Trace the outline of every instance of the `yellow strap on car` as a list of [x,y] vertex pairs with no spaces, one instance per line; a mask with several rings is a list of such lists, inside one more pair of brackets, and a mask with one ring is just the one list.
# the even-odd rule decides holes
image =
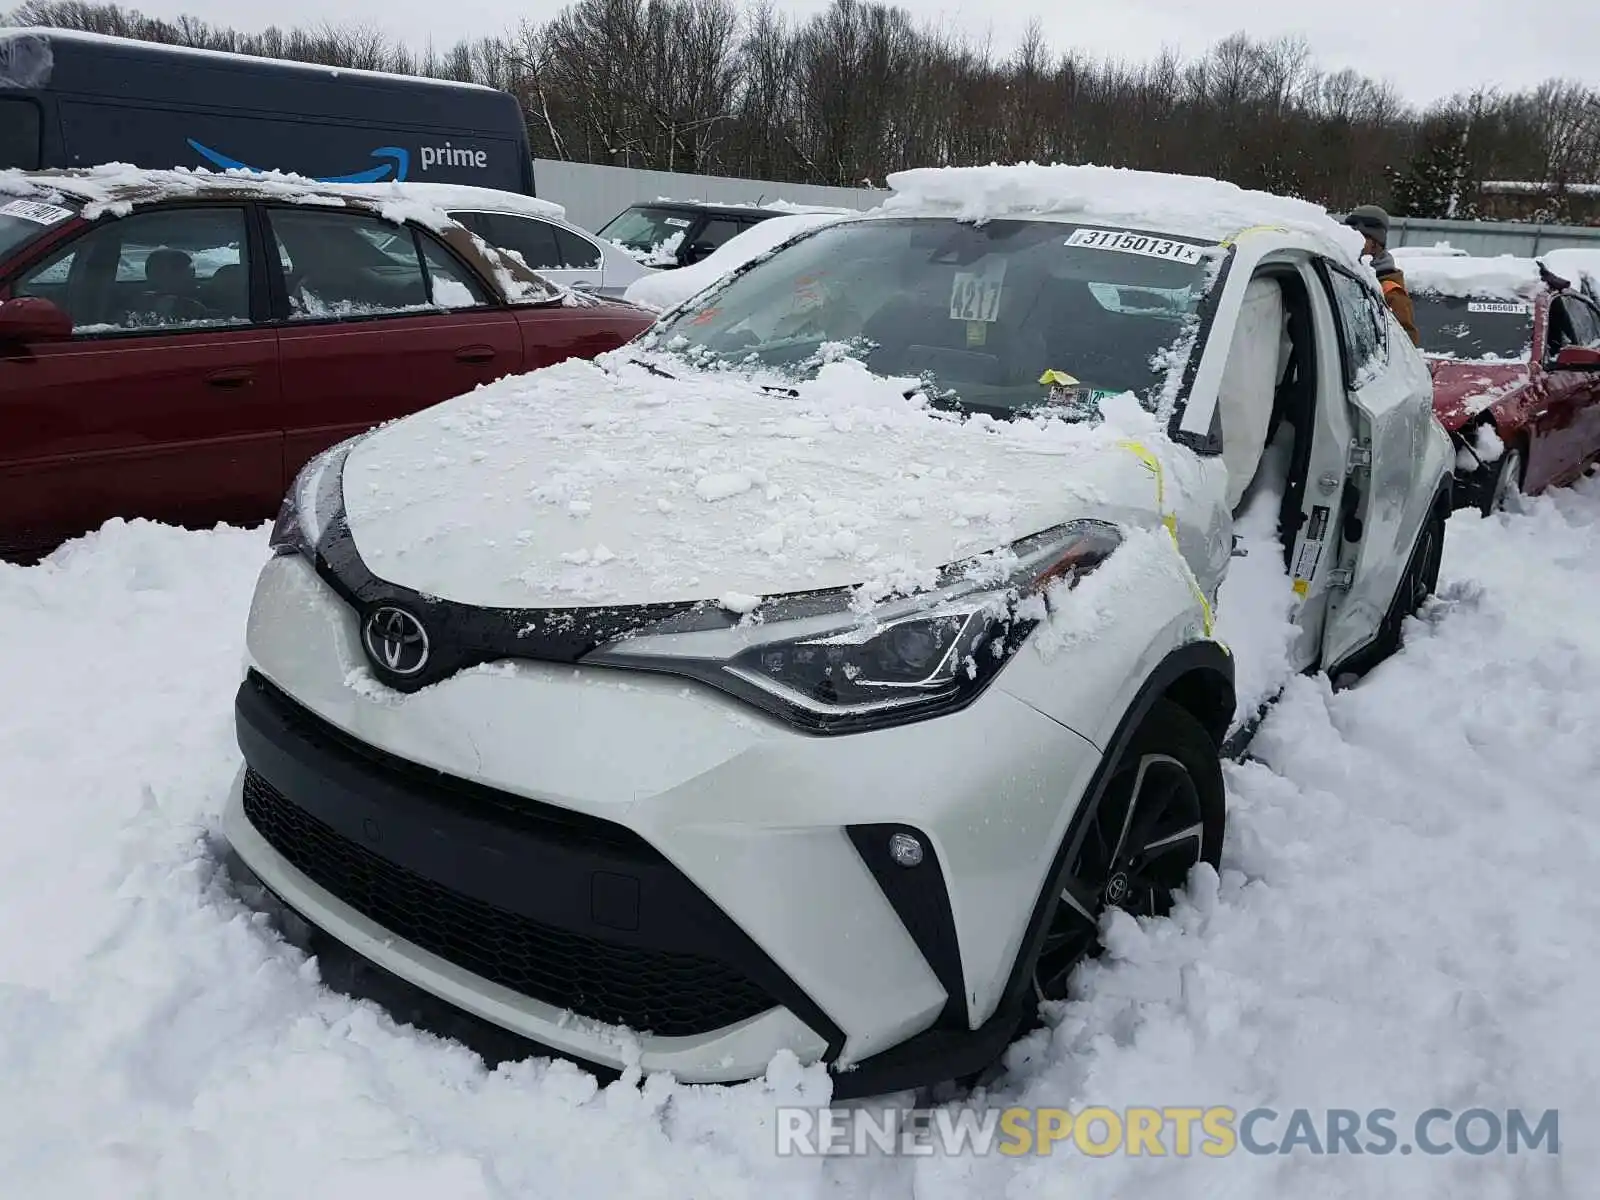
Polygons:
[[1288,233],[1287,229],[1282,226],[1263,224],[1243,228],[1221,242],[1220,246],[1224,248],[1229,247],[1248,234],[1260,232],[1271,232]]
[[1053,369],[1049,369],[1042,374],[1038,381],[1041,386],[1078,386],[1079,380],[1064,372]]
[[1176,513],[1165,511],[1164,492],[1164,471],[1160,460],[1143,444],[1136,440],[1129,439],[1117,443],[1121,447],[1127,449],[1140,459],[1152,473],[1156,481],[1157,507],[1163,524],[1169,533],[1189,581],[1192,590],[1201,607],[1205,636],[1212,637],[1214,622],[1211,606],[1181,550],[1177,529]]

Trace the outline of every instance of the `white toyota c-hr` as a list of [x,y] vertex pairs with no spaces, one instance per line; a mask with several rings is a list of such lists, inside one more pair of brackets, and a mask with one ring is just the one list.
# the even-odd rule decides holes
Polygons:
[[882,209],[804,234],[676,308],[629,348],[503,381],[345,443],[309,464],[284,504],[253,601],[235,719],[244,762],[224,819],[236,855],[290,910],[385,972],[501,1030],[600,1067],[670,1071],[687,1082],[759,1077],[782,1050],[835,1068],[835,1094],[879,1093],[980,1072],[1067,982],[1109,907],[1160,917],[1194,869],[1218,864],[1224,833],[1223,742],[1248,716],[1214,618],[1243,511],[1268,512],[1280,539],[1270,552],[1292,634],[1280,670],[1359,671],[1397,646],[1401,622],[1433,588],[1450,500],[1451,445],[1433,417],[1428,372],[1334,222],[1319,209],[1206,181],[1086,168],[1011,167],[907,173]]

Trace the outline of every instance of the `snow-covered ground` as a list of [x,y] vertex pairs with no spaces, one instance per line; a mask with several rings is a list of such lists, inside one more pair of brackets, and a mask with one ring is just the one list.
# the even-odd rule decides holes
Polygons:
[[1115,1196],[1532,1198],[1597,1194],[1600,1057],[1590,986],[1600,982],[1600,820],[1594,812],[1600,736],[1600,482],[1589,480],[1510,515],[1451,519],[1440,596],[1408,630],[1405,650],[1355,689],[1332,695],[1323,680],[1296,678],[1257,735],[1253,761],[1227,767],[1232,815],[1223,866],[1168,923],[1114,926],[1107,958],[1081,972],[1082,995],[1016,1056],[1000,1100],[1053,1106],[1212,1105],[1370,1109],[1561,1109],[1561,1155],[1104,1158],[825,1160],[776,1157],[773,1106],[786,1098],[826,1099],[824,1076],[781,1069],[772,1081],[722,1091],[629,1080],[602,1089],[573,1067],[532,1061],[489,1074],[463,1049],[420,1035],[318,985],[316,968],[233,898],[210,843],[236,759],[230,717],[247,605],[266,530],[185,533],[141,523],[115,524],[32,569],[0,566],[0,813],[0,1192],[29,1200],[282,1198],[801,1197],[859,1200]]

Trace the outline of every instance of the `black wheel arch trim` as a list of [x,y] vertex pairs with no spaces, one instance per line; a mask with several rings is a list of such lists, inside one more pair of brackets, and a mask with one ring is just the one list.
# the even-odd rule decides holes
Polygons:
[[1202,696],[1224,697],[1229,704],[1225,716],[1195,714],[1219,744],[1233,716],[1234,660],[1214,641],[1196,641],[1169,652],[1144,681],[1113,734],[1044,877],[1021,944],[996,1009],[983,1025],[975,1029],[953,1030],[942,1017],[932,1028],[834,1075],[834,1097],[843,1099],[882,1095],[976,1074],[994,1062],[1014,1039],[1031,991],[1031,973],[1058,896],[1055,884],[1088,828],[1086,819],[1105,791],[1117,760],[1157,701],[1165,697],[1189,709]]
[[[1167,655],[1145,680],[1108,742],[1089,785],[1054,856],[1029,921],[1028,932],[1016,958],[1000,1006],[1014,1006],[1029,993],[1032,965],[1039,951],[1059,897],[1056,882],[1081,845],[1088,828],[1088,818],[1101,799],[1119,759],[1157,701],[1167,697],[1199,719],[1219,749],[1235,711],[1233,659],[1214,641],[1188,643]],[[1216,677],[1230,702],[1223,717],[1194,711],[1194,684],[1209,677]]]

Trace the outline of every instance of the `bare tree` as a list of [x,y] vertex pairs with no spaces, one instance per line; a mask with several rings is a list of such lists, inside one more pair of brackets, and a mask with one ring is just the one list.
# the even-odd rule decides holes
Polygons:
[[[1236,32],[1188,61],[1169,49],[1145,63],[1096,60],[1076,50],[1053,51],[1036,21],[1009,52],[912,19],[905,10],[872,0],[839,0],[806,21],[786,18],[765,0],[656,0],[575,0],[544,24],[525,21],[504,35],[415,50],[374,27],[337,25],[242,32],[185,15],[169,22],[93,0],[27,0],[4,23],[72,28],[172,44],[482,83],[518,96],[536,155],[679,171],[847,185],[882,182],[893,172],[917,166],[1026,161],[1086,162],[1206,175],[1313,199],[1336,209],[1374,200],[1411,214],[1600,219],[1600,206],[1574,185],[1600,183],[1600,91],[1586,83],[1556,80],[1520,94],[1468,92],[1417,112],[1392,88],[1352,70],[1320,71],[1303,39],[1260,40]],[[1527,186],[1482,196],[1485,180],[1520,180]]]

